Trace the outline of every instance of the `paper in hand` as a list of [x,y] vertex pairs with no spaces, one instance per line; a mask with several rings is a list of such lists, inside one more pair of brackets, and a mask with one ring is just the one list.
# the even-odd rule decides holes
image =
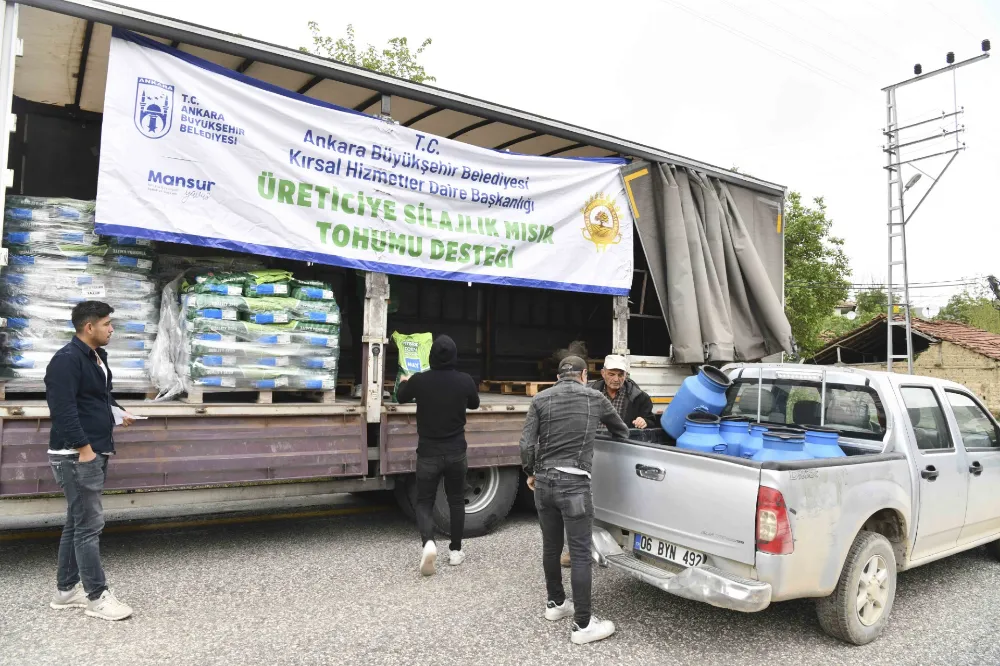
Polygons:
[[126,416],[135,420],[144,420],[149,417],[133,415],[118,407],[112,405],[111,408],[115,421],[115,425],[122,425]]

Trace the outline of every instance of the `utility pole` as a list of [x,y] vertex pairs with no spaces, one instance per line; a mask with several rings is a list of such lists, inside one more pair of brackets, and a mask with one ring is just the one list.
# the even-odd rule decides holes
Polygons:
[[[908,374],[913,373],[912,335],[906,241],[906,225],[965,146],[959,137],[964,131],[964,125],[960,126],[958,120],[965,108],[957,106],[957,82],[955,72],[958,68],[989,58],[990,43],[988,39],[981,42],[982,54],[956,63],[953,51],[947,53],[945,67],[923,74],[921,64],[915,64],[913,77],[882,89],[886,96],[886,126],[882,133],[887,137],[887,144],[883,149],[887,159],[888,201],[887,330],[887,371],[892,373],[894,360],[906,360]],[[953,75],[953,107],[951,112],[900,126],[896,90],[949,72]],[[955,141],[954,148],[906,159],[901,154],[902,149],[920,145],[926,142],[953,136]],[[904,195],[920,178],[924,174],[933,182],[907,216],[904,207]],[[901,140],[901,133],[918,128],[917,132],[924,131],[925,125],[954,119],[952,128],[942,127],[936,132]],[[915,166],[918,161],[947,156],[947,161],[935,177]],[[899,281],[903,294],[901,306],[904,316],[902,321],[896,321],[893,295],[897,269],[901,274]],[[893,330],[898,327],[905,327],[906,353],[895,354]],[[918,172],[904,181],[903,166]]]

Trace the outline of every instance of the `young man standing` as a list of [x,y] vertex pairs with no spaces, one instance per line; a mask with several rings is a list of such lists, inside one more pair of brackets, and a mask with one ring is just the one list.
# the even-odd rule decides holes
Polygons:
[[[100,557],[99,538],[104,526],[102,495],[107,473],[108,457],[114,453],[113,430],[115,423],[113,408],[121,409],[111,395],[113,375],[107,366],[107,354],[103,347],[109,343],[114,330],[109,316],[115,311],[106,302],[84,301],[73,307],[71,317],[76,333],[71,342],[55,353],[47,367],[45,376],[46,396],[51,418],[49,459],[55,479],[65,493],[68,509],[58,554],[57,590],[50,605],[54,609],[85,608],[86,615],[107,620],[122,620],[132,614],[132,609],[117,599],[108,587]],[[133,418],[122,410],[123,426],[131,425]]]
[[[569,616],[575,617],[570,640],[576,644],[583,644],[607,638],[615,632],[614,623],[591,617],[591,548],[593,513],[590,473],[598,424],[603,423],[614,436],[627,437],[628,429],[606,397],[586,386],[587,364],[581,357],[568,356],[559,363],[557,385],[540,393],[531,402],[520,442],[521,456],[529,487],[534,491],[543,541],[543,565],[548,595],[545,618],[555,622]],[[563,548],[564,532],[569,544],[573,601],[566,599],[560,565],[560,554]]]
[[457,370],[457,347],[449,336],[441,335],[433,343],[429,356],[430,370],[413,376],[401,383],[396,395],[400,404],[416,400],[418,438],[416,480],[417,494],[416,513],[423,546],[420,570],[423,575],[430,576],[436,572],[437,549],[434,540],[434,525],[432,513],[439,483],[442,476],[450,511],[450,529],[451,537],[449,564],[456,567],[464,562],[465,556],[462,546],[465,516],[465,485],[468,466],[466,452],[468,446],[465,438],[466,410],[478,408],[480,403],[478,388],[470,375]]

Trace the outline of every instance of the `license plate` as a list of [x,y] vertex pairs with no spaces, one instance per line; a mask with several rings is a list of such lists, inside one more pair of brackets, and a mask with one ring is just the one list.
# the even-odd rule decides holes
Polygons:
[[654,538],[639,534],[635,534],[634,541],[634,551],[662,559],[681,566],[688,567],[698,566],[706,561],[706,555]]

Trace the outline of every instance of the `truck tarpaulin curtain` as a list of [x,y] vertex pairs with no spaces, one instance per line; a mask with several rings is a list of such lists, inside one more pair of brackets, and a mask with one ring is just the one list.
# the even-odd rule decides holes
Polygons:
[[[781,253],[781,199],[730,185],[692,170],[659,163],[636,162],[622,170],[633,207],[638,233],[673,344],[673,359],[680,363],[722,362],[758,360],[772,354],[794,349],[791,328],[784,314],[780,297],[782,274],[769,275],[760,256]],[[780,269],[781,261],[773,262]]]

